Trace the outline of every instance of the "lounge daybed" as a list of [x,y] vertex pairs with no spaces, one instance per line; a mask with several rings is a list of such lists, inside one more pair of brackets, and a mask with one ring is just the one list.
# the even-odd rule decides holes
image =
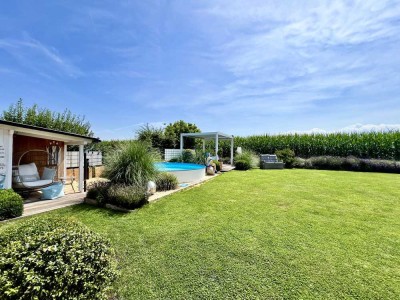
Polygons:
[[261,154],[260,157],[260,169],[283,169],[285,164],[283,162],[279,162],[277,156],[275,155],[265,154]]

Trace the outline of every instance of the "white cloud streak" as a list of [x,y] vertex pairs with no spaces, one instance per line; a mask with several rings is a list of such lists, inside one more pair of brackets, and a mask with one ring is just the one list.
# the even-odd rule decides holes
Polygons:
[[[25,37],[21,39],[0,39],[0,48],[8,52],[9,54],[17,59],[22,67],[29,67],[42,73],[42,69],[48,69],[48,63],[54,66],[64,74],[73,77],[77,77],[83,74],[81,70],[66,59],[62,57],[54,47],[50,47],[45,45],[39,41],[30,37],[29,35],[25,34]],[[39,57],[36,57],[38,53]]]

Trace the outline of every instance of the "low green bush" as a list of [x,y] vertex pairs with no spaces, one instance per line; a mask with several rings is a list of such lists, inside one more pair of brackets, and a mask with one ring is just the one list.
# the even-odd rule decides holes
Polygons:
[[275,152],[276,155],[279,161],[282,161],[284,164],[285,162],[285,168],[292,168],[295,161],[295,154],[293,150],[286,148],[288,149],[279,150]]
[[148,203],[148,201],[146,193],[146,189],[140,186],[130,185],[123,185],[110,185],[108,192],[108,197],[106,202],[120,207],[128,209],[132,209],[140,207]]
[[185,163],[193,163],[195,160],[195,155],[196,155],[194,150],[186,149],[182,151],[181,157],[181,161]]
[[296,158],[293,165],[296,168],[316,169],[331,170],[359,171],[364,172],[372,172],[395,173],[400,173],[400,162],[392,161],[388,160],[366,159],[360,159],[352,156],[348,157],[322,156],[312,157],[308,159]]
[[13,191],[14,190],[8,189],[9,190],[0,189],[0,220],[4,220],[6,219],[18,217],[22,215],[23,211],[23,200],[21,196]]
[[110,285],[116,278],[114,254],[109,242],[80,223],[70,220],[59,218],[42,217],[30,219],[3,227],[0,232],[0,284],[0,299],[106,299],[110,297]]
[[240,170],[247,170],[253,168],[259,167],[260,163],[260,159],[256,154],[251,151],[245,150],[243,150],[241,154],[236,154],[234,161],[235,169]]
[[216,169],[218,172],[221,171],[221,163],[217,160],[213,160],[213,162],[216,166]]
[[98,205],[102,206],[103,205],[107,202],[108,194],[108,190],[110,186],[110,182],[108,181],[95,181],[90,184],[87,191],[86,197],[97,201]]
[[173,190],[177,188],[178,186],[178,181],[177,177],[173,174],[171,174],[166,172],[162,172],[158,174],[155,180],[156,186],[157,191],[162,191]]
[[243,160],[245,159],[241,160],[240,159],[235,161],[235,169],[238,170],[248,170],[252,168],[251,162],[248,160]]

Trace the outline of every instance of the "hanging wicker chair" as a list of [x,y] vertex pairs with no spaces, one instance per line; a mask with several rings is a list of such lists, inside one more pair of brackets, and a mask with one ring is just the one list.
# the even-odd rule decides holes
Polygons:
[[57,178],[58,167],[57,160],[48,151],[39,149],[32,149],[24,152],[19,158],[17,166],[13,168],[13,189],[17,191],[31,191],[40,189],[52,185]]

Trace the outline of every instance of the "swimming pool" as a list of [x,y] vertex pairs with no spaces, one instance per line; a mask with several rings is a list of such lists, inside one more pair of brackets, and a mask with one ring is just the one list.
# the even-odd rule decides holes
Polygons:
[[156,169],[162,172],[167,172],[173,174],[178,178],[178,182],[181,183],[190,182],[194,182],[202,180],[205,176],[205,166],[197,164],[189,163],[165,162],[158,162],[160,163],[155,163]]

